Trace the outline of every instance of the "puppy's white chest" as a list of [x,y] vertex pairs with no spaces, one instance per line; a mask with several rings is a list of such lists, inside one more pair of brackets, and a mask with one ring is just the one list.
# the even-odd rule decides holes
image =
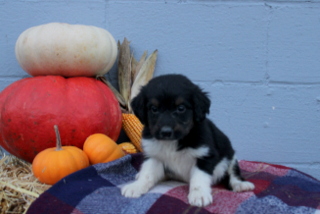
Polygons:
[[148,140],[144,139],[142,143],[143,143],[144,152],[150,157],[161,161],[167,173],[167,175],[176,179],[179,179],[186,182],[190,182],[190,173],[192,168],[196,163],[196,158],[203,155],[208,150],[203,148],[195,149],[190,148],[179,151],[177,151],[177,141],[161,141],[154,139]]

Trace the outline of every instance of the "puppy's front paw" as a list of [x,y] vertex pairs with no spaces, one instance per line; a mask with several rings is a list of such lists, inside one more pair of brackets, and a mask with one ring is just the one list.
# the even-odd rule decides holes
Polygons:
[[121,194],[126,197],[131,198],[137,198],[149,191],[148,190],[146,187],[146,185],[142,185],[142,184],[136,181],[134,182],[126,185],[121,188]]
[[253,183],[246,181],[240,181],[242,182],[237,182],[232,185],[232,187],[233,191],[238,192],[250,191],[254,189],[255,187]]
[[188,200],[190,204],[191,205],[195,206],[202,207],[206,206],[212,203],[213,199],[211,193],[211,188],[210,191],[206,191],[199,189],[195,189],[191,191],[190,192],[188,196]]

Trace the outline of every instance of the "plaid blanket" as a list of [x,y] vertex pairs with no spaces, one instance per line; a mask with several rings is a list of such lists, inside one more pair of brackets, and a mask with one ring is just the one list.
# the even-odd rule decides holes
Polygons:
[[48,214],[55,213],[64,214],[69,213],[80,214],[85,213],[100,214],[120,214],[149,213],[174,214],[183,213],[188,214],[195,213],[199,214],[212,213],[216,213],[231,214],[236,213],[255,214],[260,213],[277,214],[304,213],[302,214],[316,213],[320,213],[320,182],[313,178],[296,170],[282,166],[258,162],[243,161],[239,161],[240,167],[245,178],[254,183],[256,187],[254,192],[237,193],[228,191],[221,186],[212,186],[213,204],[203,208],[193,207],[187,203],[188,186],[184,183],[172,181],[163,182],[156,186],[148,193],[137,199],[131,199],[121,196],[120,191],[120,187],[126,183],[133,180],[142,162],[142,155],[140,154],[126,156],[110,163],[94,165],[70,175],[66,177],[54,185],[40,196],[30,207],[27,213],[41,213]]

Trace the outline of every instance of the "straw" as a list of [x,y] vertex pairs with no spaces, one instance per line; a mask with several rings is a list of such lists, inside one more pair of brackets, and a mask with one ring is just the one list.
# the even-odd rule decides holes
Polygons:
[[5,155],[0,161],[0,214],[12,214],[25,213],[33,201],[42,193],[50,187],[50,185],[43,184],[38,181],[34,176],[32,172],[32,165],[14,156],[10,155]]

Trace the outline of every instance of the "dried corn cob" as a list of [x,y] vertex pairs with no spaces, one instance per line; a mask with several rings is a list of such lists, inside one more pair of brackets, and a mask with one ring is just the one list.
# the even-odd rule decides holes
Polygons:
[[122,126],[125,132],[133,144],[139,150],[137,151],[142,151],[141,140],[143,126],[137,117],[133,114],[127,113],[123,113],[122,116]]
[[124,143],[120,143],[119,145],[122,150],[126,153],[129,154],[133,154],[138,152],[138,149],[130,142],[122,142]]

